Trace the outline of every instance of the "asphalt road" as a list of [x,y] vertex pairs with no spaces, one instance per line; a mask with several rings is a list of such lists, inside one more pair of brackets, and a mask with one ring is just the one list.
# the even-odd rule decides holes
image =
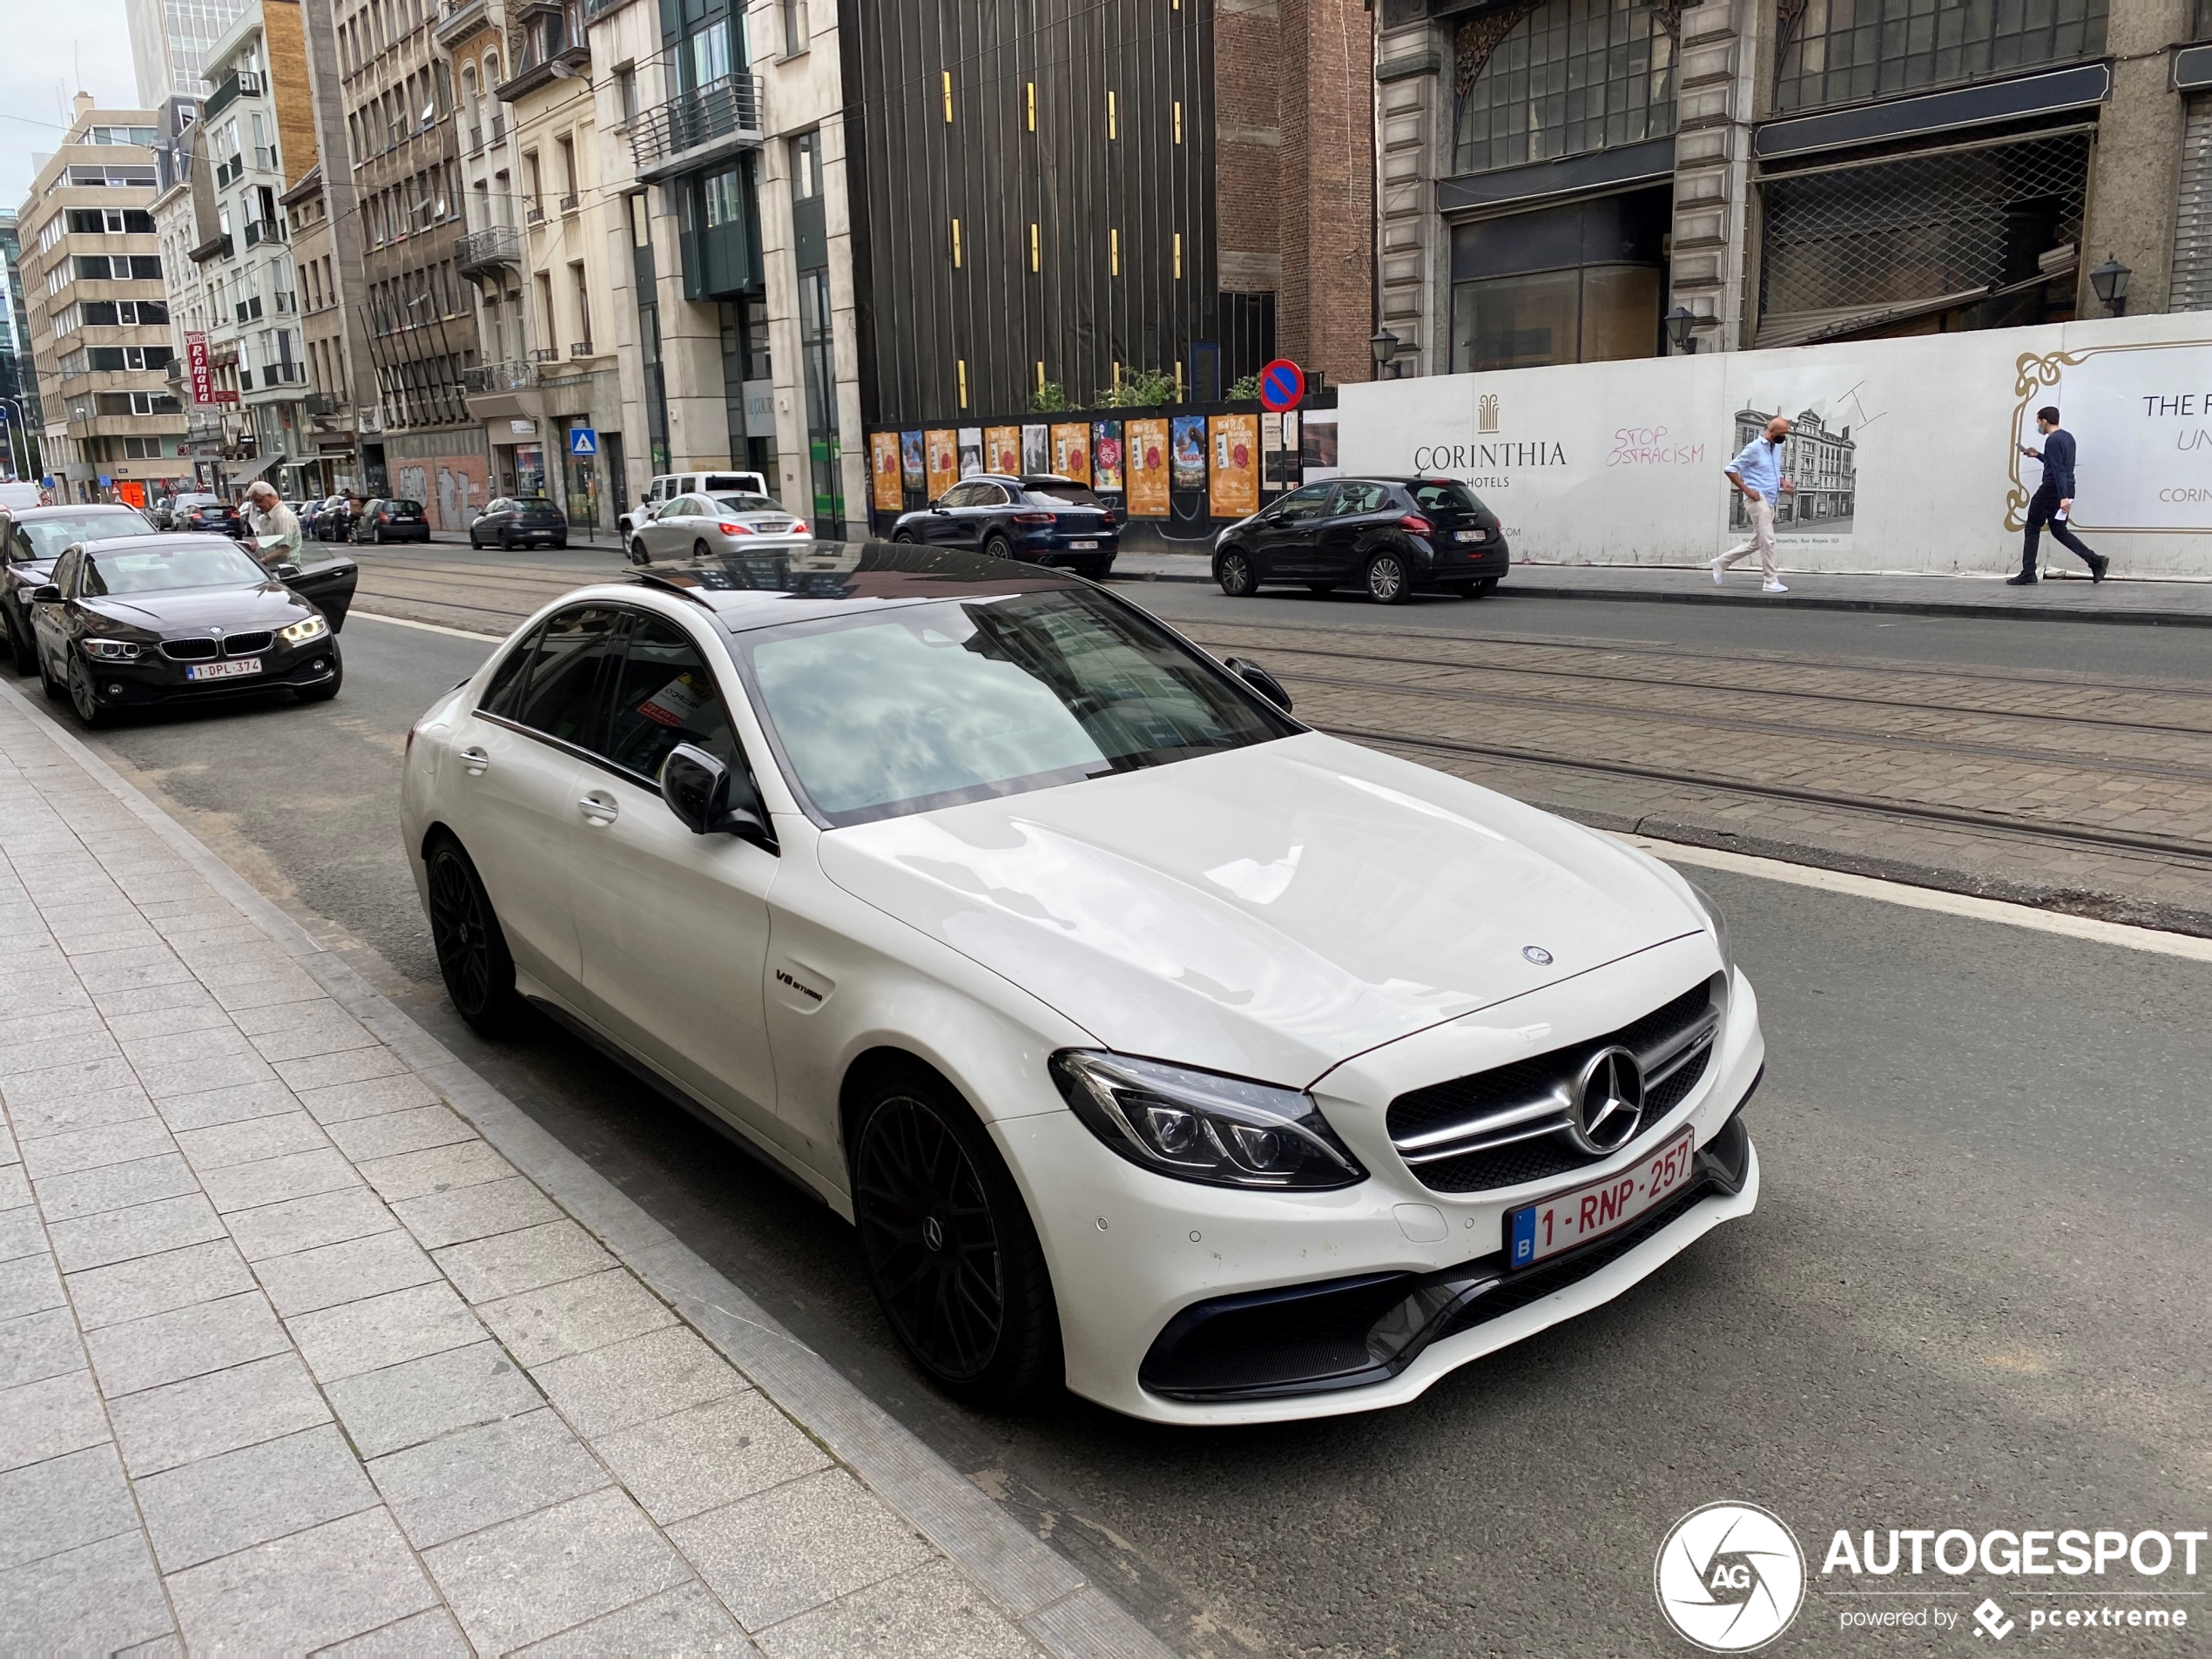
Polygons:
[[[1817,1564],[1835,1527],[2201,1527],[2212,1447],[2205,1415],[2210,1174],[2202,1081],[2212,1073],[2212,966],[1708,870],[1696,877],[1729,911],[1737,956],[1762,994],[1770,1060],[1751,1122],[1766,1170],[1764,1204],[1603,1311],[1460,1372],[1408,1408],[1305,1426],[1197,1433],[1135,1424],[1071,1399],[1010,1420],[950,1408],[906,1368],[863,1286],[849,1230],[763,1167],[550,1027],[493,1049],[473,1038],[445,1008],[395,833],[396,779],[405,728],[435,695],[482,660],[484,644],[360,617],[347,626],[347,687],[334,704],[154,718],[91,739],[257,884],[355,950],[357,964],[524,1107],[1181,1648],[1193,1654],[1430,1655],[1689,1653],[1660,1625],[1650,1591],[1653,1551],[1677,1515],[1716,1498],[1751,1499],[1789,1521]],[[1742,612],[1532,600],[1410,607],[1391,621],[1719,643],[1818,653],[1901,657],[2200,674],[2201,643],[2169,658],[2161,631],[1777,614],[1748,624]],[[1837,1629],[1844,1598],[1821,1593],[1776,1652],[1858,1652],[1880,1639]],[[2083,1653],[2189,1651],[2190,1638],[2104,1632],[2068,1644]],[[1227,604],[1205,590],[1153,583],[1133,591],[1171,617]],[[1903,1581],[1955,1612],[1999,1586],[1973,1579]]]

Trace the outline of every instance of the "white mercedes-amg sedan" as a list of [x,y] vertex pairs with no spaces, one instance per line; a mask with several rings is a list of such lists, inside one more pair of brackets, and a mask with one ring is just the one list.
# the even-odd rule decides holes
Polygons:
[[917,1366],[954,1396],[995,1406],[1058,1385],[1135,1417],[1186,1423],[1278,1420],[1406,1403],[1455,1367],[1621,1295],[1757,1197],[1759,1168],[1741,1116],[1764,1064],[1757,1006],[1712,905],[1670,869],[1622,843],[1457,779],[1305,728],[1263,668],[1209,656],[1119,596],[1063,573],[930,548],[826,544],[655,568],[634,584],[586,588],[549,605],[415,725],[404,767],[404,829],[448,988],[472,1025],[497,1031],[534,1003],[740,1136],[853,1222],[876,1296]]

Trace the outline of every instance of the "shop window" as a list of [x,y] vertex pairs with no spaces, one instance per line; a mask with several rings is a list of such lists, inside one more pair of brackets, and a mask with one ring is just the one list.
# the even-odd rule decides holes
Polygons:
[[1519,16],[1493,12],[1460,27],[1456,42],[1455,171],[1465,173],[1516,165],[1667,136],[1675,130],[1675,39],[1657,9],[1642,0],[1548,0]]
[[2107,0],[1801,0],[1795,17],[1784,3],[1776,64],[1776,111],[1787,112],[1852,103],[2096,57],[2104,51]]
[[1453,233],[1452,369],[1460,372],[1645,357],[1658,354],[1664,275],[1663,247],[1671,194],[1662,188],[1460,225]]

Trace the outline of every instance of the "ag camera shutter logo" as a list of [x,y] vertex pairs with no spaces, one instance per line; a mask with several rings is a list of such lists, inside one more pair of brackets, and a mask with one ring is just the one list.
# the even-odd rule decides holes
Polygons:
[[1655,1590],[1662,1614],[1676,1633],[1700,1649],[1715,1653],[1744,1653],[1766,1646],[1786,1630],[1803,1604],[1806,1569],[1801,1550],[1787,1526],[1770,1511],[1744,1503],[1716,1502],[1692,1511],[1676,1522],[1661,1545],[1654,1568]]

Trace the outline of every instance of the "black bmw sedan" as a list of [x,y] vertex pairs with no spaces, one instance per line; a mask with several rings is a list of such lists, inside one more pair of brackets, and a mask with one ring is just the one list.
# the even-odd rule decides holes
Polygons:
[[30,592],[37,671],[48,698],[68,701],[86,725],[102,725],[116,711],[166,703],[289,688],[303,701],[327,701],[341,687],[342,665],[336,637],[325,614],[227,538],[186,533],[79,543],[60,556],[51,583]]
[[891,534],[894,543],[921,543],[962,548],[997,557],[1071,568],[1091,580],[1103,580],[1109,571],[1118,548],[1118,523],[1110,508],[1089,489],[1068,478],[1053,475],[975,475],[954,484],[928,508],[900,516]]
[[1218,533],[1212,563],[1215,579],[1227,596],[1249,597],[1264,583],[1298,583],[1324,593],[1345,586],[1361,589],[1375,602],[1399,604],[1425,588],[1473,597],[1494,589],[1510,569],[1510,553],[1500,522],[1463,482],[1447,478],[1368,475],[1306,484]]
[[17,672],[31,673],[36,660],[27,595],[51,581],[55,563],[68,546],[89,539],[117,539],[154,535],[154,528],[138,510],[124,505],[82,504],[21,509],[0,519],[0,622]]

